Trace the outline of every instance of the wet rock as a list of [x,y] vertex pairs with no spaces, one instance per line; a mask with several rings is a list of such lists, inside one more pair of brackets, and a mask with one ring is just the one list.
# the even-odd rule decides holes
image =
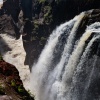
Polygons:
[[21,80],[20,79],[18,70],[12,65],[8,63],[4,62],[6,61],[1,60],[0,63],[0,100],[34,100],[25,89],[23,86],[23,84]]

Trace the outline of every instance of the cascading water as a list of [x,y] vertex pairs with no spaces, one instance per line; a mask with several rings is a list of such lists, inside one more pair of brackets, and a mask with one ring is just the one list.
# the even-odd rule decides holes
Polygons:
[[[95,41],[99,41],[100,37],[100,23],[98,22],[95,23],[87,27],[87,28],[83,34],[80,38],[76,40],[77,31],[85,15],[85,11],[78,16],[68,22],[65,23],[61,25],[55,30],[53,32],[50,36],[47,43],[42,52],[37,62],[37,63],[34,64],[32,68],[31,80],[31,84],[32,92],[34,93],[36,100],[100,100],[100,99],[97,95],[95,96],[91,96],[92,94],[90,87],[92,87],[91,83],[93,83],[92,76],[94,80],[95,78],[96,80],[97,73],[94,77],[93,75],[96,70],[97,72],[97,69],[95,69],[96,64],[99,62],[99,57],[94,55],[95,56],[91,56],[93,45],[97,42]],[[97,56],[99,53],[98,49],[96,52]],[[100,48],[100,46],[96,47],[99,48]],[[83,33],[79,33],[77,34],[81,34]]]

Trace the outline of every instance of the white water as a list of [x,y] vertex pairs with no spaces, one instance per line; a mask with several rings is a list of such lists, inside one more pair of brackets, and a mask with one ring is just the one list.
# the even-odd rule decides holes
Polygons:
[[[73,77],[72,81],[73,81],[73,86],[71,87],[71,89],[73,88],[76,88],[74,89],[74,93],[71,93],[71,90],[70,90],[70,95],[69,95],[71,99],[71,100],[85,100],[85,95],[84,94],[86,94],[86,90],[90,86],[88,85],[90,83],[90,80],[91,80],[91,75],[93,74],[91,73],[91,75],[89,76],[90,77],[87,83],[86,83],[86,85],[84,86],[84,89],[82,91],[84,91],[84,93],[83,94],[84,96],[81,96],[81,98],[80,97],[78,97],[80,95],[79,90],[77,88],[78,83],[77,83],[77,77],[78,76],[77,73],[80,73],[81,71],[83,71],[84,68],[81,67],[84,66],[84,63],[85,61],[88,61],[88,57],[87,57],[89,52],[90,53],[90,49],[92,45],[94,43],[94,41],[100,38],[100,36],[97,36],[91,39],[91,40],[86,48],[81,58],[80,63],[78,64],[76,71]],[[82,87],[81,80],[79,84],[81,84]],[[78,88],[81,88],[81,87],[78,87]],[[93,63],[94,63],[95,61]],[[76,74],[76,75],[75,74]],[[79,80],[78,80],[79,81]],[[76,95],[77,94],[77,95]]]
[[[79,71],[78,66],[81,65],[79,66],[83,65],[79,63],[85,62],[84,61],[84,56],[86,57],[87,52],[91,52],[89,50],[93,43],[96,39],[99,39],[100,27],[100,23],[98,22],[91,25],[87,27],[86,31],[83,34],[78,41],[77,45],[76,42],[75,38],[76,40],[77,31],[81,22],[84,17],[85,13],[82,13],[78,16],[77,16],[73,19],[72,20],[61,25],[55,30],[53,32],[50,36],[47,43],[42,52],[37,62],[33,65],[31,79],[31,85],[32,91],[35,95],[35,99],[38,100],[82,100],[75,96],[75,99],[73,95],[77,95],[76,92],[72,92],[72,88],[73,90],[76,83],[75,82],[77,79],[73,77],[75,73],[75,71],[77,72]],[[61,58],[54,58],[57,56],[53,53],[57,50],[56,49],[57,44],[62,44],[60,45],[64,44],[60,42],[60,36],[61,38],[63,34],[66,34],[66,43],[65,43],[63,51],[57,53],[61,53]],[[92,33],[94,33],[96,34],[91,40],[86,47],[86,41],[88,40]],[[55,59],[59,59],[56,65],[53,61]],[[84,100],[85,100],[85,98],[81,99]],[[76,90],[77,92],[77,88],[75,88]],[[86,48],[84,51],[85,46]],[[90,82],[86,83],[89,84],[89,83]],[[91,78],[91,73],[90,76]],[[82,34],[81,32],[80,34]]]

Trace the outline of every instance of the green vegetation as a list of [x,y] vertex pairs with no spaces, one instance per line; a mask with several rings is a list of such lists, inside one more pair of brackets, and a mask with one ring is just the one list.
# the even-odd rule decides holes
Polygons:
[[18,85],[18,92],[20,93],[24,93],[25,90],[23,88],[21,84],[19,87]]
[[16,84],[16,80],[12,79],[11,82],[11,86],[15,88],[17,91],[17,92],[21,93],[25,93],[23,92],[25,91],[22,85],[18,85]]
[[5,91],[3,86],[4,85],[0,84],[0,94],[5,94],[5,92],[3,91]]
[[14,79],[12,80],[11,81],[11,86],[16,87],[16,83]]
[[52,18],[52,14],[51,11],[52,13],[52,8],[49,6],[45,6],[44,8],[44,12],[46,12],[44,15],[44,20],[46,24],[50,23],[54,20]]
[[34,23],[34,27],[32,31],[33,32],[31,33],[36,35],[32,36],[31,40],[33,40],[33,41],[37,39],[37,37],[36,37],[38,33],[39,25]]
[[38,0],[40,4],[41,3],[43,3],[47,0]]
[[41,37],[41,40],[46,40],[46,38],[45,37]]

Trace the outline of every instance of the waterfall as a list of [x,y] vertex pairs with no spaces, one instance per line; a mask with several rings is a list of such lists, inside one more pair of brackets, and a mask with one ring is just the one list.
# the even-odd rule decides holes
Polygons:
[[[100,37],[100,23],[98,22],[95,23],[88,26],[87,27],[84,33],[78,33],[78,30],[81,23],[84,18],[85,14],[85,12],[84,12],[82,13],[71,20],[62,24],[54,30],[48,39],[48,40],[42,52],[39,57],[37,62],[35,63],[34,64],[32,68],[31,79],[31,91],[34,93],[35,97],[36,100],[100,100],[98,99],[94,99],[95,97],[92,99],[88,99],[91,97],[87,95],[92,93],[89,92],[89,91],[92,81],[92,77],[94,73],[96,63],[99,61],[97,56],[92,56],[91,58],[92,46],[96,43],[94,42],[99,41]],[[76,39],[77,34],[82,34],[79,39]],[[99,52],[97,49],[97,54],[98,56]],[[96,47],[99,48],[99,47],[100,46]]]

